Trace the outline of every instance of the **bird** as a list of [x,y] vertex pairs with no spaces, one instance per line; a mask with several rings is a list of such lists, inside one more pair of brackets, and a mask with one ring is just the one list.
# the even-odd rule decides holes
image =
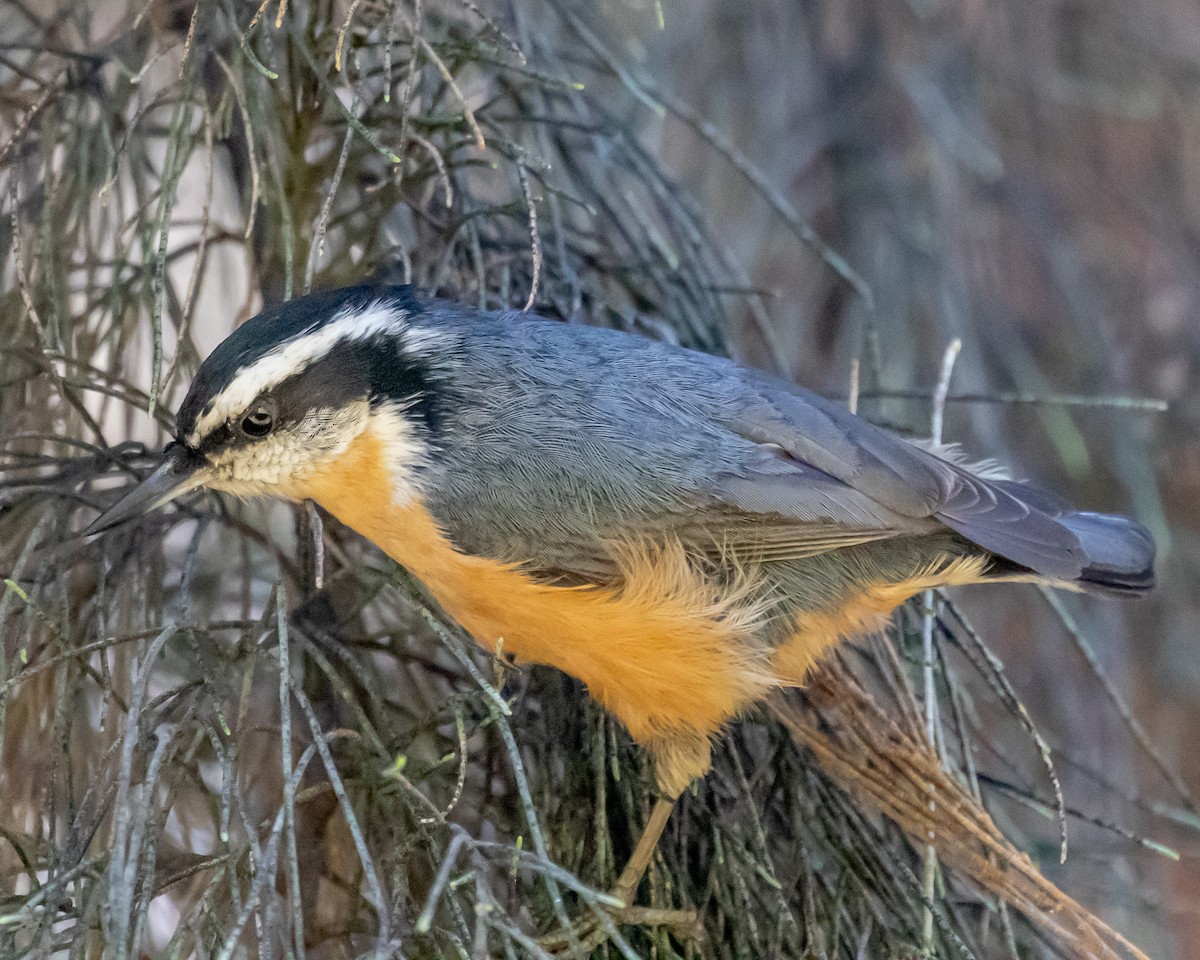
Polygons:
[[1121,516],[1075,510],[1055,496],[964,458],[958,448],[908,440],[802,387],[723,358],[624,331],[507,312],[485,312],[399,285],[364,284],[306,295],[268,308],[235,329],[201,364],[176,415],[176,434],[151,474],[95,520],[85,533],[100,533],[200,488],[237,496],[311,500],[409,570],[442,609],[484,648],[577,677],[652,758],[659,796],[612,894],[631,904],[678,796],[711,768],[711,744],[736,717],[780,687],[799,686],[822,655],[838,643],[880,629],[899,604],[928,589],[1006,581],[1031,582],[1110,596],[1144,595],[1154,584],[1155,543],[1143,525]]

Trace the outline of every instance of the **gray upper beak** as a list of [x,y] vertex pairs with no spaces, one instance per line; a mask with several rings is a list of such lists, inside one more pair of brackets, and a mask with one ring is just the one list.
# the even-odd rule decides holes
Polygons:
[[83,532],[84,536],[94,535],[158,508],[203,483],[201,469],[204,459],[180,443],[174,441],[165,448],[159,465],[151,474],[100,516]]

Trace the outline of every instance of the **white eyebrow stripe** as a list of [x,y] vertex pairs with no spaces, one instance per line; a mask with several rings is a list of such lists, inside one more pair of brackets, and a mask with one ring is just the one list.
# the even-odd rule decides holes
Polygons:
[[194,446],[212,430],[243,410],[262,393],[304,370],[327,354],[337,343],[368,339],[380,334],[400,334],[406,330],[407,312],[394,303],[376,301],[361,310],[349,305],[322,326],[283,343],[278,347],[237,371],[227,386],[212,398],[210,409],[199,417],[187,439]]

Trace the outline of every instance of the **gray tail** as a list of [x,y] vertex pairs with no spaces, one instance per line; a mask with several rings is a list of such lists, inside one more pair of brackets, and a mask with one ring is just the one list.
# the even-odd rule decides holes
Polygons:
[[1005,479],[990,480],[962,472],[956,496],[937,514],[943,523],[994,556],[991,571],[1003,579],[1030,572],[1047,581],[1109,596],[1136,596],[1150,591],[1154,584],[1155,544],[1148,530],[1136,522],[1123,516],[1077,511],[1054,496],[1029,485]]
[[1126,517],[1088,512],[1066,512],[1057,520],[1078,538],[1087,556],[1087,561],[1074,585],[1089,592],[1114,596],[1133,596],[1145,594],[1153,588],[1155,580],[1154,566],[1155,544],[1148,530],[1140,524]]

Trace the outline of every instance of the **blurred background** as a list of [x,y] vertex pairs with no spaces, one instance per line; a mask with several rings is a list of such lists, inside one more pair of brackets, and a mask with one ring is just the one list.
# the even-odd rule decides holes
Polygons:
[[[388,914],[404,956],[538,955],[512,929],[553,926],[553,897],[516,870],[529,798],[543,817],[551,858],[601,888],[648,796],[637,756],[571,683],[538,669],[505,678],[516,747],[452,640],[424,621],[400,575],[347,533],[288,507],[201,502],[87,546],[70,538],[169,435],[170,417],[200,357],[265,303],[379,273],[470,302],[631,329],[732,355],[839,398],[855,393],[861,414],[927,436],[945,348],[958,339],[943,436],[1087,507],[1137,516],[1160,542],[1160,588],[1149,600],[1125,604],[1004,587],[954,597],[1048,743],[1069,813],[1066,864],[1041,755],[988,671],[973,670],[961,618],[947,616],[940,690],[963,712],[943,760],[976,788],[1000,829],[1060,887],[1157,958],[1200,958],[1200,432],[1200,8],[1168,0],[980,2],[828,0],[537,2],[0,0],[0,167],[3,286],[0,314],[0,565],[4,630],[1,853],[0,956],[39,955],[357,955]],[[948,874],[933,941],[921,929],[920,846],[855,809],[807,753],[785,757],[778,730],[759,717],[740,727],[713,780],[685,802],[653,888],[664,904],[706,904],[707,956],[1081,956]],[[279,771],[280,702],[294,708],[302,810]],[[920,639],[909,615],[891,638],[919,688]],[[418,788],[473,839],[429,829]],[[671,938],[645,936],[636,955],[695,956]],[[281,610],[300,609],[291,654],[279,651]],[[436,884],[452,842],[475,858]],[[853,660],[870,677],[881,653],[863,644]],[[860,859],[885,850],[890,874]],[[721,843],[752,852],[739,869]],[[480,902],[495,922],[462,920]],[[279,656],[295,686],[279,693]]]

